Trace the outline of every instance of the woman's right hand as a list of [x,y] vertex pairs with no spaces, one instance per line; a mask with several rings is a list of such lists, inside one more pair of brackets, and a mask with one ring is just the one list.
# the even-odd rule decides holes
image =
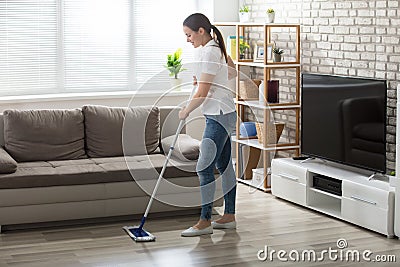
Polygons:
[[193,76],[193,85],[196,86],[197,86],[197,77],[195,76]]
[[179,112],[179,119],[182,120],[186,119],[189,115],[186,110],[186,107],[183,107]]

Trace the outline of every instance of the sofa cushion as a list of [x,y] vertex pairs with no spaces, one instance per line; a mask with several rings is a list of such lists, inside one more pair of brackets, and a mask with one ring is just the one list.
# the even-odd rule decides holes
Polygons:
[[91,105],[83,106],[83,112],[85,119],[85,126],[87,153],[90,157],[110,157],[128,155],[137,155],[155,152],[159,144],[160,129],[159,114],[159,109],[155,107],[150,107],[120,108]]
[[[18,168],[15,173],[7,174],[0,174],[0,189],[10,189],[59,186],[79,185],[105,183],[134,181],[129,170],[131,167],[135,180],[152,179],[157,179],[166,157],[161,154],[151,154],[153,155],[126,157],[128,158],[120,157],[96,158],[73,160],[53,161],[29,163],[18,163]],[[163,178],[188,177],[196,176],[195,170],[195,166],[194,162],[186,163],[171,162],[168,166]]]
[[[190,135],[184,134],[179,134],[175,145],[172,154],[173,157],[175,157],[180,160],[184,161],[197,160],[199,156],[199,149],[200,141],[189,136]],[[164,153],[168,154],[173,141],[175,137],[175,135],[174,135],[163,138],[161,141],[162,148],[164,152]]]
[[1,146],[0,149],[0,173],[12,173],[16,171],[17,167],[17,163]]
[[[151,155],[143,155],[127,157],[101,158],[92,160],[95,162],[105,170],[119,177],[129,176],[128,180],[132,180],[132,176],[136,181],[140,180],[157,179],[167,158],[161,154],[153,154]],[[164,173],[164,178],[182,177],[191,176],[197,176],[195,169],[196,165],[196,162],[183,162],[170,160]],[[128,173],[127,170],[131,170]]]
[[8,153],[18,162],[75,159],[80,159],[86,157],[84,146],[84,130],[83,115],[80,109],[73,109],[69,110],[4,110],[4,133],[5,147]]

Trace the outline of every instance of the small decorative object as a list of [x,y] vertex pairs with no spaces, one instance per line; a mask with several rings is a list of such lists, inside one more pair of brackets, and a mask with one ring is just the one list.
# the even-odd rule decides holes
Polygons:
[[275,12],[274,9],[270,8],[266,11],[267,15],[266,22],[269,23],[274,23],[275,16]]
[[240,38],[239,49],[240,55],[240,59],[244,59],[245,55],[244,54],[246,49],[250,48],[249,44],[241,39]]
[[262,80],[259,86],[259,102],[260,104],[264,104],[265,99],[264,94],[264,81]]
[[[259,42],[255,45],[254,50],[253,62],[264,62],[264,44],[260,42]],[[267,52],[266,56],[267,62],[272,60],[272,57],[273,43],[268,43],[267,46]]]
[[273,62],[281,62],[282,58],[282,54],[284,53],[284,50],[280,48],[276,47],[274,47],[272,51],[273,53]]
[[178,48],[175,52],[174,54],[168,54],[167,57],[167,65],[165,66],[170,72],[169,76],[173,77],[176,79],[178,79],[178,74],[186,69],[182,68],[182,62],[181,64],[182,58],[181,60],[182,49],[180,48]]
[[254,100],[258,98],[258,89],[261,82],[262,81],[257,79],[249,80],[251,79],[247,79],[245,80],[241,80],[239,86],[239,95],[240,99],[245,100]]
[[[236,52],[237,54],[236,47],[236,36],[233,35],[228,37],[227,46],[226,45],[227,52],[233,60],[237,60]],[[243,36],[240,36],[240,46],[243,42]],[[239,45],[239,49],[240,51],[240,47]]]
[[[270,103],[278,103],[279,101],[279,80],[269,80],[267,81],[268,85],[268,92],[267,96],[268,100],[267,102]],[[265,104],[264,101],[265,101],[264,90],[264,81],[261,81],[260,85],[259,86],[259,100],[260,104]]]
[[255,137],[257,135],[256,126],[255,122],[242,122],[240,125],[240,133],[241,137]]
[[243,5],[239,10],[239,18],[240,22],[248,22],[250,19],[250,10],[249,6]]
[[268,102],[271,103],[278,103],[279,101],[279,80],[268,80]]
[[[271,145],[272,144],[277,144],[282,133],[284,128],[285,124],[284,122],[273,122],[275,123],[270,122],[269,124],[268,122],[267,137],[267,144]],[[258,123],[257,121],[256,126],[256,127],[258,142],[263,145],[263,136],[264,124],[262,123]]]

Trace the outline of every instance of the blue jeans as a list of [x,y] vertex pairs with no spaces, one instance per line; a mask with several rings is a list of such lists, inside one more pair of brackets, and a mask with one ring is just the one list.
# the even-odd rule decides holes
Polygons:
[[230,137],[235,127],[237,116],[236,112],[217,115],[205,115],[206,120],[206,124],[200,148],[200,153],[196,169],[198,175],[200,179],[202,206],[200,218],[204,220],[211,220],[212,207],[215,191],[215,180],[214,171],[216,166],[222,178],[222,187],[224,195],[225,208],[224,213],[227,214],[235,214],[236,184],[236,176],[233,168],[231,156],[231,141]]

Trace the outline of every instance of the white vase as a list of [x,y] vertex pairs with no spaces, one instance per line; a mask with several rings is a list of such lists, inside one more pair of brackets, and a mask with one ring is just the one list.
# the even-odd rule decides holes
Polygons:
[[266,22],[267,23],[274,23],[275,16],[275,12],[271,13],[267,13]]
[[250,13],[248,12],[239,12],[239,18],[240,22],[249,22],[250,20]]
[[265,100],[264,93],[264,82],[262,79],[261,82],[259,86],[259,102],[260,104],[264,104],[264,98]]
[[180,91],[182,88],[182,79],[178,78],[174,78],[172,79],[171,80],[170,85],[170,89],[177,91]]

